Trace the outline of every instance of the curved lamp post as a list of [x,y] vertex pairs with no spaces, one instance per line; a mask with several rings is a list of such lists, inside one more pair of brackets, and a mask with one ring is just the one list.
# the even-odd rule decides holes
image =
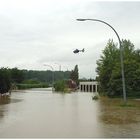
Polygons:
[[62,66],[66,68],[66,71],[70,71],[69,70],[67,66],[64,65]]
[[56,64],[59,66],[59,71],[61,71],[61,64],[55,63]]
[[122,79],[123,93],[123,98],[125,103],[126,101],[126,92],[125,81],[124,70],[123,55],[123,48],[121,44],[121,40],[117,32],[111,25],[106,22],[102,20],[96,19],[83,19],[79,18],[81,19],[77,19],[77,21],[89,21],[87,20],[91,21],[95,21],[103,23],[110,27],[115,33],[118,39],[120,48],[120,54],[121,68]]
[[53,92],[54,84],[54,70],[52,66],[50,65],[44,64],[44,66],[47,66],[51,68],[52,70],[52,90]]

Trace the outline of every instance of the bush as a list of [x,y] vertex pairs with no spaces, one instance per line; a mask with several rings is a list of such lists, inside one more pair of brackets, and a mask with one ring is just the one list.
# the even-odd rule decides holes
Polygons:
[[21,83],[23,84],[40,84],[40,81],[32,79],[28,79],[30,80],[26,80]]
[[98,100],[100,98],[96,95],[92,97],[92,100]]
[[60,81],[57,81],[54,85],[55,91],[66,92],[67,86],[64,80]]

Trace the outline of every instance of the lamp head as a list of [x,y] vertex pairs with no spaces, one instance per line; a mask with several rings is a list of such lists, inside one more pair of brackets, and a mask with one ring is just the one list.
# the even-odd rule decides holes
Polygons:
[[86,21],[86,19],[75,19],[78,21]]

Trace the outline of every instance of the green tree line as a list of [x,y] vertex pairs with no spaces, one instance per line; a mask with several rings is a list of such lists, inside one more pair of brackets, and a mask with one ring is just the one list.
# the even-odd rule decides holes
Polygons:
[[23,70],[24,76],[25,76],[25,80],[30,80],[28,79],[36,80],[42,82],[49,83],[47,84],[52,84],[52,78],[54,72],[54,81],[62,80],[67,79],[69,79],[70,75],[71,72],[69,71],[49,71],[51,70],[43,71],[28,70]]
[[[0,93],[2,94],[8,92],[12,86],[12,85],[17,86],[20,88],[24,88],[41,87],[46,87],[46,85],[52,84],[52,71],[43,71],[25,70],[20,70],[17,68],[11,68],[13,69],[7,68],[0,68]],[[62,80],[66,79],[70,79],[69,78],[71,72],[69,71],[54,71],[54,81]]]

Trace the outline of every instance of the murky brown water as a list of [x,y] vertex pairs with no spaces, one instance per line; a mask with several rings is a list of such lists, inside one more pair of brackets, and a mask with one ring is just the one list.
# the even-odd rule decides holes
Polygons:
[[104,99],[96,101],[92,101],[92,93],[81,93],[65,94],[51,93],[51,91],[47,91],[44,89],[31,89],[33,90],[22,91],[16,92],[12,94],[11,98],[0,100],[0,138],[140,138],[140,101],[134,101],[135,105],[130,107],[120,107],[120,100],[114,99]]

